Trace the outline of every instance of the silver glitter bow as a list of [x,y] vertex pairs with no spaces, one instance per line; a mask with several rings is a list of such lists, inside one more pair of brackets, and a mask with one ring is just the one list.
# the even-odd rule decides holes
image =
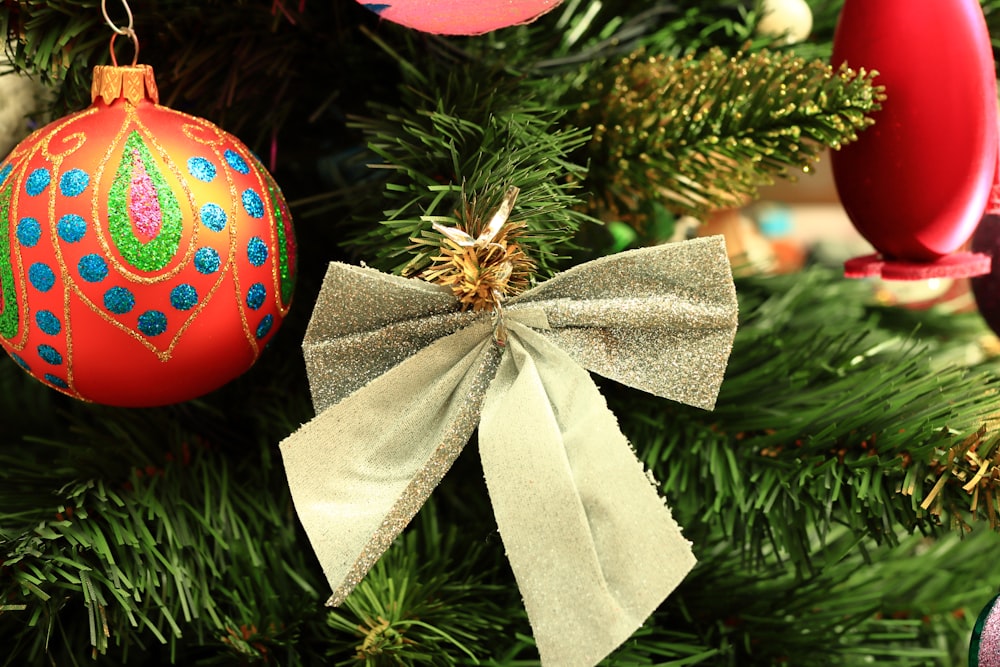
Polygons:
[[632,450],[587,370],[654,394],[706,409],[714,407],[738,324],[736,295],[722,237],[713,237],[616,254],[572,268],[507,302],[502,314],[507,344],[497,345],[490,313],[457,312],[455,296],[439,286],[338,263],[330,265],[303,344],[317,416],[282,443],[281,448],[295,507],[334,591],[329,604],[339,605],[409,522],[451,466],[478,425],[481,460],[498,527],[523,598],[543,664],[564,666],[593,665],[627,640],[695,565],[690,546]]

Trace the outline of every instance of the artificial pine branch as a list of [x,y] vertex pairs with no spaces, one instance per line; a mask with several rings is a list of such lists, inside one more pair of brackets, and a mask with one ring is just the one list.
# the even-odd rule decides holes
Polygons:
[[[143,460],[142,450],[155,444],[162,448],[159,464],[143,463],[116,481],[95,476],[50,490],[48,502],[36,508],[49,516],[28,518],[11,497],[4,498],[0,537],[3,565],[0,587],[5,604],[23,607],[0,616],[13,643],[10,654],[26,664],[61,655],[68,660],[88,645],[96,656],[111,654],[118,660],[150,642],[166,644],[172,653],[180,653],[184,642],[208,643],[239,655],[252,648],[259,657],[289,641],[310,613],[306,604],[297,608],[289,594],[318,603],[318,587],[308,574],[312,565],[296,546],[298,535],[286,518],[287,497],[270,498],[259,489],[274,488],[273,467],[263,462],[242,464],[206,447],[211,444],[178,428],[165,429],[155,411],[136,419],[118,418],[103,425],[78,423],[75,439],[35,443],[50,456],[38,461],[9,454],[3,455],[3,477],[15,480],[40,479],[54,460],[72,461],[76,447],[88,457],[103,449],[109,462],[120,467],[124,459],[110,455],[111,448]],[[246,646],[231,639],[252,625],[267,633]]]
[[57,0],[53,2],[43,2],[35,0],[19,0],[4,3],[4,9],[0,13],[0,34],[5,35],[5,46],[15,70],[25,71],[40,78],[43,82],[53,84],[68,83],[62,90],[76,103],[89,88],[91,67],[108,62],[109,31],[101,29],[103,21],[98,0]]
[[872,85],[874,74],[843,69],[835,71],[824,63],[767,51],[741,52],[731,58],[717,48],[700,57],[673,58],[636,53],[618,63],[594,88],[592,99],[583,106],[579,122],[594,127],[594,136],[586,151],[592,165],[585,186],[596,195],[590,205],[599,218],[627,220],[639,227],[655,202],[674,212],[701,217],[713,210],[743,206],[755,196],[758,188],[797,169],[808,172],[824,147],[839,148],[872,122],[867,114],[878,109],[883,89]]
[[372,667],[427,664],[444,665],[474,664],[492,654],[513,620],[499,604],[509,591],[507,586],[489,582],[483,567],[484,546],[481,542],[470,545],[460,540],[457,525],[440,528],[433,503],[420,513],[414,526],[397,541],[344,602],[342,608],[329,612],[328,623],[333,630],[357,638],[353,653],[330,653],[337,665]]
[[[250,373],[204,400],[157,409],[125,410],[82,403],[52,392],[30,378],[8,358],[0,359],[0,411],[20,413],[4,422],[0,444],[0,608],[0,641],[6,650],[1,665],[84,664],[194,664],[195,658],[230,656],[222,665],[251,650],[289,665],[314,664],[322,618],[319,575],[294,521],[275,446],[308,412],[308,392],[287,392],[286,387],[305,386],[300,365],[286,363],[301,337],[290,332]],[[303,329],[307,312],[285,323]]]
[[[276,144],[282,130],[294,120],[297,132],[319,122],[334,99],[352,109],[352,92],[362,85],[373,91],[372,77],[382,76],[378,63],[359,49],[358,23],[376,23],[377,17],[356,3],[280,2],[273,0],[213,0],[207,3],[184,0],[149,0],[133,7],[135,29],[140,39],[140,62],[154,66],[163,103],[207,118],[234,133],[259,152]],[[92,67],[110,63],[109,42],[113,33],[102,17],[100,0],[8,0],[0,5],[0,30],[8,39],[5,45],[13,67],[54,86],[53,116],[59,116],[89,105]],[[130,64],[134,52],[126,38],[114,42],[119,63]],[[110,16],[122,27],[127,22],[119,2],[107,2]]]
[[[703,532],[717,530],[731,537],[734,545],[752,563],[768,557],[788,558],[805,571],[810,570],[809,545],[838,526],[846,526],[858,541],[893,542],[901,532],[962,530],[975,523],[997,524],[994,517],[1000,510],[995,488],[998,472],[990,464],[979,479],[976,473],[996,457],[996,437],[974,437],[985,423],[993,427],[996,375],[938,366],[933,358],[964,342],[919,338],[912,332],[878,326],[878,310],[864,306],[864,286],[816,269],[790,277],[739,280],[742,320],[716,411],[707,414],[628,393],[622,408],[629,439],[646,444],[641,452],[660,479],[676,513],[697,545]],[[702,464],[688,467],[676,464],[692,453]]]
[[[729,549],[728,539],[722,532],[700,544],[696,569],[654,617],[650,634],[641,648],[655,648],[658,628],[695,633],[704,647],[715,647],[716,655],[701,663],[666,662],[657,664],[695,664],[769,667],[782,664],[810,667],[868,664],[916,667],[934,664],[959,665],[967,659],[969,633],[980,607],[995,594],[1000,578],[989,564],[1000,543],[1000,535],[984,530],[967,537],[949,535],[934,539],[918,535],[900,535],[894,544],[860,550],[851,531],[838,527],[823,543],[813,540],[807,555],[818,567],[807,575],[773,559],[751,568]],[[725,581],[727,586],[706,585],[710,582]]]
[[[495,68],[470,62],[458,65],[432,65],[424,73],[411,66],[402,66],[404,79],[401,106],[372,105],[377,116],[356,119],[355,125],[367,135],[369,148],[380,161],[371,166],[386,172],[380,225],[371,227],[371,218],[347,244],[370,264],[399,273],[414,274],[429,266],[441,246],[441,236],[431,230],[434,222],[447,226],[465,226],[463,196],[477,203],[480,216],[496,209],[511,186],[521,190],[511,219],[525,223],[521,244],[544,276],[554,272],[557,262],[572,248],[572,237],[578,228],[591,220],[573,207],[579,204],[578,183],[586,169],[574,161],[571,154],[587,140],[587,131],[565,123],[565,111],[546,107],[533,100],[529,89]],[[408,60],[396,53],[399,62]]]

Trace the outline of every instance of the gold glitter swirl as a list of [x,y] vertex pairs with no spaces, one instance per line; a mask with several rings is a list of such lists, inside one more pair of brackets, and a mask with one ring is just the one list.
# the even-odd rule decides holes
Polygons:
[[218,127],[206,122],[184,123],[181,128],[184,135],[191,140],[204,145],[216,147],[222,145],[227,140]]

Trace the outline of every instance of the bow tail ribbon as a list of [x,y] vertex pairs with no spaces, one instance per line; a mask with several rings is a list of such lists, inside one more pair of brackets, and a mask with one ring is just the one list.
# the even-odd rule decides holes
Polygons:
[[484,401],[479,436],[480,457],[499,529],[528,614],[542,661],[546,664],[571,666],[596,664],[634,633],[695,565],[691,548],[621,432],[616,419],[587,372],[551,341],[521,324],[510,323],[508,348]]
[[461,452],[479,422],[481,397],[494,372],[499,355],[493,344],[488,323],[477,323],[440,339],[317,416],[282,444],[281,451],[296,511],[334,592],[328,604],[339,605],[419,510]]

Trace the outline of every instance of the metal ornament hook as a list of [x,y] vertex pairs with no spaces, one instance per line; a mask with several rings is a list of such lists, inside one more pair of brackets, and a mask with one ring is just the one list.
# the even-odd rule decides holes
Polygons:
[[108,13],[107,6],[107,0],[102,0],[101,4],[103,17],[111,29],[116,33],[122,35],[126,35],[131,32],[134,33],[134,20],[132,12],[127,0],[122,0],[123,5],[128,19],[128,25],[124,28],[118,27],[111,19]]
[[132,66],[137,65],[140,47],[138,37],[134,29],[134,19],[132,11],[127,0],[121,0],[123,5],[128,19],[128,24],[124,27],[117,26],[111,19],[108,13],[107,6],[107,0],[102,0],[101,4],[102,12],[104,19],[113,32],[109,46],[111,59],[113,66],[117,67],[118,63],[114,48],[114,44],[117,36],[122,35],[129,37],[133,44],[134,48],[134,54]]
[[[133,67],[137,65],[139,52],[139,41],[137,35],[134,31],[130,30],[126,33],[132,42],[134,47],[134,52],[133,59],[131,64]],[[114,43],[119,33],[114,33],[111,38],[109,48],[111,57],[112,65],[118,68],[118,63],[114,48]]]

